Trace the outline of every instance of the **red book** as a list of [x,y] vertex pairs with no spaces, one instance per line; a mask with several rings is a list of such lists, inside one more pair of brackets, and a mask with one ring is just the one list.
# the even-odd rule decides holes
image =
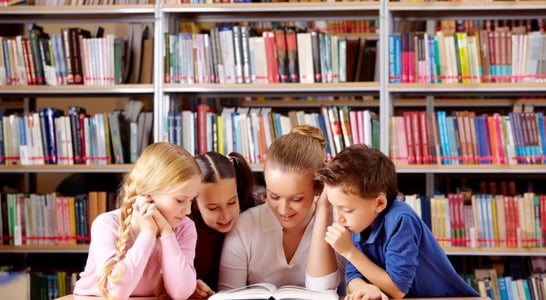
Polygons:
[[264,31],[263,34],[267,64],[267,71],[268,79],[269,83],[279,83],[279,75],[277,55],[276,47],[275,42],[275,33],[272,31]]
[[207,114],[210,110],[208,104],[198,104],[197,107],[197,146],[198,154],[201,155],[207,152],[208,147],[207,146],[208,142],[207,137],[208,133],[207,128]]

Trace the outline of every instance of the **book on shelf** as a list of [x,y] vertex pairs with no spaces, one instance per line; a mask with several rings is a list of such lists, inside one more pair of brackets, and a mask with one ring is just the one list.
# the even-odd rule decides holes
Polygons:
[[322,291],[318,291],[307,289],[303,287],[289,285],[278,287],[270,283],[256,283],[240,288],[230,290],[220,291],[210,297],[209,300],[227,300],[252,299],[256,300],[267,299],[281,300],[296,299],[304,300],[309,299],[334,300],[338,300],[339,296],[333,291],[328,290]]

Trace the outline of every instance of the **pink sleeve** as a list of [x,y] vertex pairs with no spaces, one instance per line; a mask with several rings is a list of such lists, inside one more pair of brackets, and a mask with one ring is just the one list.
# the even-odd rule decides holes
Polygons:
[[162,236],[160,240],[162,251],[162,265],[164,285],[169,295],[174,299],[186,299],[191,296],[195,289],[196,285],[196,272],[194,266],[195,251],[197,238],[197,232],[193,221],[186,217],[179,226],[175,229],[173,234]]
[[[137,237],[133,245],[127,251],[126,255],[118,266],[124,265],[123,278],[118,282],[114,284],[110,283],[111,286],[110,293],[120,299],[127,299],[140,281],[145,268],[156,244],[156,238],[152,234],[145,232],[141,232]],[[92,230],[93,241],[92,242],[94,257],[94,262],[96,266],[103,266],[115,257],[115,248],[118,225],[113,218],[104,218],[104,222],[94,222]]]

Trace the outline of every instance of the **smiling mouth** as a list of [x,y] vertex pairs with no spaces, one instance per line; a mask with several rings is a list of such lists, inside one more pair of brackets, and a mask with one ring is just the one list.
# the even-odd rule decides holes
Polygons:
[[293,215],[279,215],[279,217],[281,220],[288,221],[292,219],[295,215],[296,214],[291,214]]
[[218,222],[217,224],[222,227],[227,227],[231,225],[232,221],[231,220],[227,222],[221,222],[223,223]]

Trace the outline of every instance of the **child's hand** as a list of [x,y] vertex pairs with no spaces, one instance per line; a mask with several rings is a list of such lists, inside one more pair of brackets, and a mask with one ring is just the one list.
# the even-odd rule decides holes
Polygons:
[[344,299],[345,300],[387,300],[389,299],[386,294],[385,294],[378,288],[374,286],[370,286],[368,289],[364,290],[359,290],[351,293],[347,295]]
[[349,254],[349,252],[355,248],[352,241],[349,231],[345,227],[335,221],[331,226],[328,226],[326,231],[325,240],[336,252],[345,257]]
[[197,285],[195,290],[191,298],[200,299],[206,299],[215,293],[208,285],[201,280],[197,278]]
[[158,229],[160,236],[163,236],[169,234],[173,232],[173,230],[171,225],[165,217],[158,209],[154,209],[153,212],[153,217],[158,227]]
[[133,202],[133,216],[137,223],[141,232],[149,232],[153,234],[153,235],[157,235],[158,227],[154,219],[153,214],[156,209],[154,204],[152,198],[148,196],[142,196],[138,195],[129,200]]

